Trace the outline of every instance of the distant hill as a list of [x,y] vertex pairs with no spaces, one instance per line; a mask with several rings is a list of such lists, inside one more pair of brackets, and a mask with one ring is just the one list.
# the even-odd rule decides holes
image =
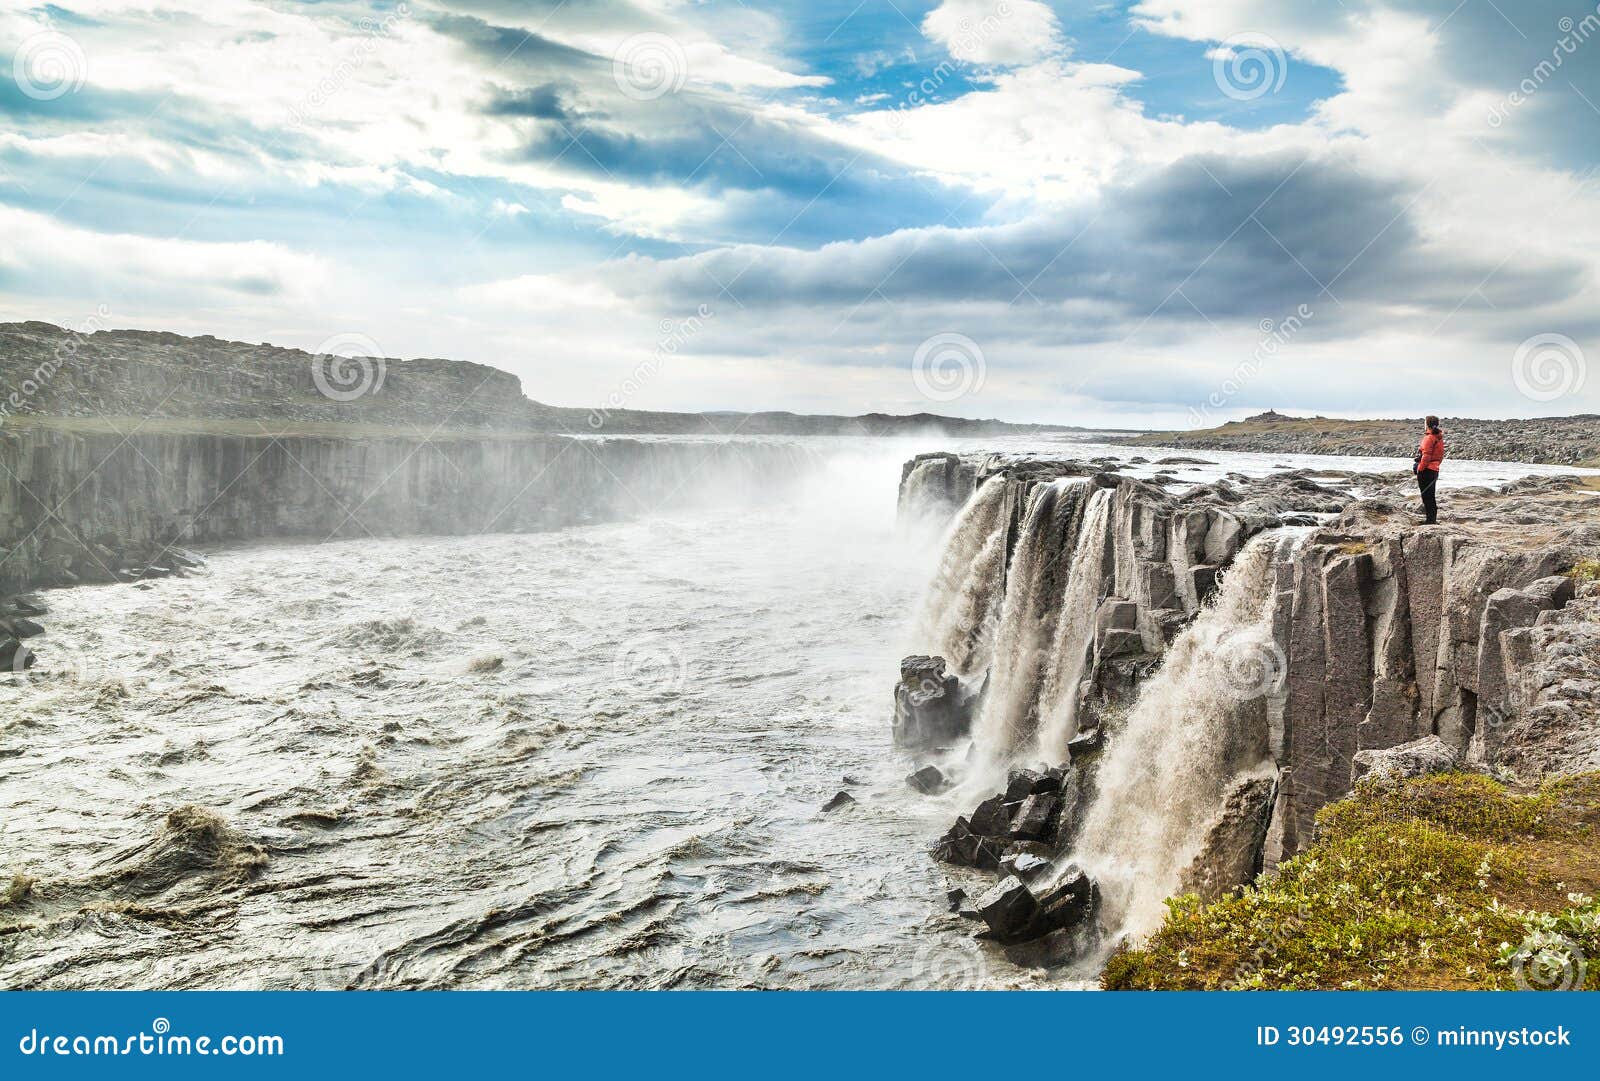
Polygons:
[[[1350,420],[1321,417],[1296,418],[1270,411],[1213,428],[1178,432],[1152,432],[1119,441],[1137,445],[1269,453],[1306,453],[1411,458],[1423,431],[1423,418]],[[1441,419],[1450,458],[1600,467],[1600,415],[1586,414],[1561,417],[1495,420],[1463,418]]]
[[83,418],[121,416],[218,421],[254,419],[305,423],[593,434],[889,435],[930,430],[953,436],[1082,432],[1089,429],[948,417],[931,414],[846,416],[727,412],[684,413],[556,407],[526,398],[516,376],[488,365],[442,359],[326,358],[295,349],[162,332],[111,330],[79,335],[46,322],[0,323],[0,417],[19,414]]

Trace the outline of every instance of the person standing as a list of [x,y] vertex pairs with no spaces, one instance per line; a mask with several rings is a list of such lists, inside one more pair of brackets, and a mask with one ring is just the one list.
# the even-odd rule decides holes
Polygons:
[[1430,415],[1425,418],[1425,428],[1414,463],[1414,470],[1425,513],[1425,524],[1437,524],[1437,510],[1436,487],[1440,468],[1445,456],[1445,443],[1438,416]]

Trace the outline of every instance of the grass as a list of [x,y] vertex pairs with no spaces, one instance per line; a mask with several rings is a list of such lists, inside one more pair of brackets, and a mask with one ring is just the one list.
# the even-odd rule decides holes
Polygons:
[[1554,986],[1583,977],[1586,988],[1600,989],[1600,846],[1600,773],[1562,780],[1520,795],[1481,775],[1445,774],[1387,787],[1369,783],[1317,815],[1317,838],[1309,849],[1240,892],[1205,906],[1193,895],[1171,899],[1165,923],[1141,947],[1114,954],[1101,979],[1106,989],[1485,989]]

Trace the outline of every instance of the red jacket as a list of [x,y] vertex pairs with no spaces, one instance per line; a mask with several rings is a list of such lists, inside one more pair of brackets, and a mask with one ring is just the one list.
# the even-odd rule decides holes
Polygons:
[[1417,467],[1419,471],[1424,470],[1438,471],[1445,457],[1445,446],[1442,430],[1438,429],[1429,430],[1422,438],[1419,446],[1420,460]]

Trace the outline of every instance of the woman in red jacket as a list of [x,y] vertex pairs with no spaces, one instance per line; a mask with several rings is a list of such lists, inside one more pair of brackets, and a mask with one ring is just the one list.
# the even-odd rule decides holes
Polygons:
[[1437,524],[1436,486],[1440,468],[1445,456],[1445,446],[1443,434],[1437,416],[1430,415],[1425,418],[1426,430],[1420,442],[1414,468],[1425,513],[1425,524]]

